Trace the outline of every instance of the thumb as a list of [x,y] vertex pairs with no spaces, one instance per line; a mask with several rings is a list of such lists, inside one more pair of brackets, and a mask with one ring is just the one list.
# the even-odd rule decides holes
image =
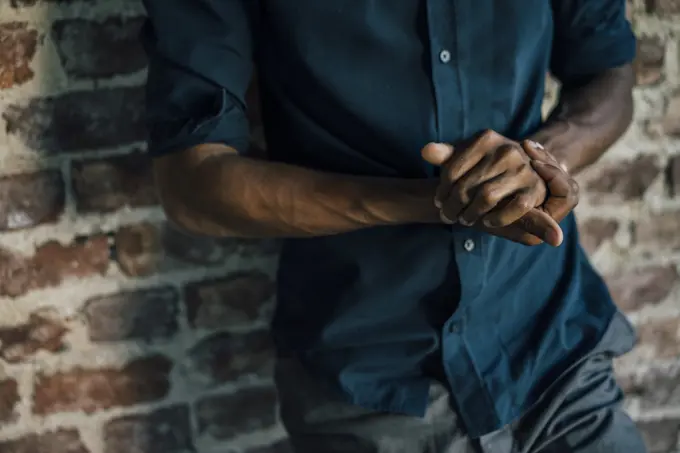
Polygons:
[[453,154],[453,148],[451,145],[440,143],[429,143],[421,150],[421,154],[424,160],[431,164],[439,166],[443,165]]

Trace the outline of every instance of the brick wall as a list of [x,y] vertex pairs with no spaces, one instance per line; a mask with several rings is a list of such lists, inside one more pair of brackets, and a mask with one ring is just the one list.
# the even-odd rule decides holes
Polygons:
[[[135,40],[143,12],[137,0],[1,0],[0,5],[0,193],[0,453],[177,453],[187,451],[245,453],[287,452],[275,413],[275,397],[271,384],[271,347],[265,328],[272,306],[276,243],[238,240],[209,241],[188,237],[168,227],[158,206],[142,145],[141,101],[145,59]],[[629,397],[627,407],[643,428],[654,453],[677,451],[680,428],[680,147],[680,2],[676,0],[638,0],[630,9],[641,42],[637,67],[636,121],[624,140],[597,167],[580,178],[586,195],[579,210],[584,242],[598,268],[606,275],[619,304],[639,327],[640,346],[618,364],[618,372]]]

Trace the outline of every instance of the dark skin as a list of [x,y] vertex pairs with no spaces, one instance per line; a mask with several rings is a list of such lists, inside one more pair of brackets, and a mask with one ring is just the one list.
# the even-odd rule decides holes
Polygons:
[[[432,203],[440,183],[436,180],[422,180],[352,176],[329,173],[278,163],[238,156],[233,148],[220,144],[205,144],[154,160],[154,171],[163,206],[169,218],[189,232],[218,237],[309,237],[336,234],[377,226],[441,223],[440,210]],[[535,138],[546,146],[546,151],[526,150],[527,154],[537,161],[530,164],[548,185],[548,199],[537,208],[531,207],[528,216],[546,214],[554,220],[561,220],[570,210],[571,201],[565,204],[558,188],[572,185],[571,177],[554,162],[549,161],[551,154],[571,171],[582,168],[597,160],[626,129],[632,117],[632,71],[629,65],[601,73],[579,88],[564,91],[562,98],[562,106]],[[474,226],[493,234],[531,245],[546,240],[554,245],[543,223],[520,220],[503,227]]]
[[[440,144],[430,144],[423,151],[424,158],[434,164],[442,166],[441,181],[434,202],[441,207],[442,218],[450,223],[458,222],[467,226],[480,224],[492,232],[500,227],[505,230],[505,237],[525,243],[533,243],[541,239],[553,245],[561,243],[562,235],[558,223],[578,204],[578,185],[571,175],[593,163],[622,135],[632,118],[632,88],[634,83],[633,70],[628,66],[609,71],[585,82],[563,88],[561,101],[544,126],[531,140],[517,143],[491,131],[486,131],[471,143],[456,148]],[[530,238],[526,235],[528,223],[545,231],[542,236]],[[620,95],[608,102],[608,98],[612,92]]]

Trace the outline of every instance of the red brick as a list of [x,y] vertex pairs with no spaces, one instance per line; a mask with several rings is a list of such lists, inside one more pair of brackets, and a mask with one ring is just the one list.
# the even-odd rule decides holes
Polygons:
[[187,286],[185,296],[189,321],[192,326],[207,329],[216,329],[225,328],[252,323],[260,318],[264,306],[270,301],[274,294],[274,284],[269,276],[259,271],[242,271],[223,278],[193,283]]
[[651,184],[661,172],[656,157],[651,155],[642,155],[632,160],[606,164],[602,163],[593,169],[594,178],[586,183],[586,194],[607,195],[613,199],[631,200],[641,199]]
[[64,349],[63,337],[69,331],[63,322],[55,316],[39,313],[32,313],[27,323],[9,327],[0,327],[0,357],[11,364],[25,361],[39,351],[43,350],[54,353]]
[[151,162],[148,156],[138,153],[114,157],[99,160],[77,161],[72,163],[72,183],[78,212],[111,212],[126,206],[134,207],[151,206],[157,204],[158,200],[153,178]]
[[172,361],[162,356],[154,356],[135,360],[120,368],[108,368],[92,369],[78,368],[50,375],[39,374],[34,385],[33,413],[43,415],[64,412],[83,411],[87,414],[114,407],[122,407],[162,400],[168,395],[170,388],[169,374],[172,368]]
[[59,430],[38,435],[34,434],[30,434],[24,437],[3,442],[0,442],[0,452],[5,453],[91,453],[82,442],[78,431],[74,429],[61,429]]
[[189,361],[188,368],[191,373],[196,373],[202,382],[206,382],[210,385],[236,380],[247,375],[255,375],[263,377],[271,376],[273,365],[273,354],[271,338],[266,330],[246,333],[221,333],[210,336],[196,344],[189,352]]
[[143,17],[124,18],[120,17],[110,17],[101,21],[85,19],[65,19],[55,21],[52,28],[52,36],[64,69],[69,76],[75,79],[104,78],[133,73],[142,70],[147,64],[146,58],[138,37],[140,28],[143,22]]
[[581,244],[586,251],[591,254],[595,252],[603,242],[613,238],[616,233],[619,229],[619,221],[611,219],[591,218],[583,222],[579,225]]
[[84,308],[84,312],[87,322],[90,340],[95,342],[106,341],[139,340],[146,340],[171,337],[178,329],[177,319],[179,300],[177,291],[171,287],[162,287],[95,297],[87,301]]
[[64,210],[65,198],[64,182],[61,173],[57,171],[43,171],[35,173],[16,174],[0,178],[0,225],[0,232],[5,231],[18,230],[56,221]]
[[607,276],[606,280],[614,300],[621,309],[628,312],[639,310],[648,304],[657,304],[667,297],[680,278],[674,266],[655,266],[641,269],[634,269]]
[[258,430],[272,427],[276,422],[276,391],[272,388],[257,388],[243,389],[236,393],[225,395],[213,396],[200,400],[196,405],[196,414],[198,421],[198,428],[200,433],[206,433],[215,439],[225,440],[241,434],[247,434]]
[[680,225],[680,211],[669,211],[657,214],[648,214],[641,217],[635,224],[633,230],[633,239],[635,244],[645,247],[652,247],[661,250],[675,250],[680,249],[680,234],[678,234],[678,225]]
[[53,154],[82,151],[123,145],[143,140],[147,136],[143,119],[144,101],[144,91],[142,87],[123,87],[86,91],[71,92],[60,96],[32,99],[26,104],[11,104],[2,115],[7,124],[6,129],[9,134],[18,136],[31,148]]
[[637,425],[642,434],[648,449],[648,453],[671,453],[676,451],[677,444],[680,437],[680,420],[676,419],[667,419],[663,420],[639,421]]
[[68,245],[64,245],[55,241],[51,241],[39,246],[33,256],[25,257],[0,248],[0,296],[19,297],[32,290],[48,287],[58,286],[64,280],[68,278],[82,278],[106,273],[109,263],[110,250],[108,237],[104,235],[99,235],[88,238],[79,239]]
[[23,22],[8,22],[10,23],[0,24],[0,90],[9,88],[26,83],[32,79],[35,73],[29,66],[35,55],[39,39],[38,32]]
[[636,57],[633,63],[636,75],[637,85],[651,85],[659,83],[662,79],[664,66],[665,54],[665,45],[663,41],[656,37],[640,37],[638,40]]
[[[18,383],[12,379],[8,379],[0,381],[0,423],[8,423],[14,421],[16,417],[15,409],[20,400],[20,397],[18,391]],[[0,447],[0,451],[3,451]]]
[[127,416],[111,420],[104,427],[104,453],[186,453],[194,450],[192,439],[189,410],[188,406],[175,406],[161,409],[151,413]]

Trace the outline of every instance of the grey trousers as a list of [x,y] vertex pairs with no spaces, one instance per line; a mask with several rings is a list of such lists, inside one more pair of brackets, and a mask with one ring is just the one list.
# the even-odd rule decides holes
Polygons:
[[612,357],[634,344],[634,334],[630,325],[621,314],[617,314],[600,344],[585,358],[557,379],[535,405],[519,419],[500,430],[476,439],[467,437],[451,407],[449,392],[445,384],[434,380],[431,386],[429,406],[425,418],[376,412],[349,404],[340,396],[310,376],[299,362],[293,359],[278,359],[275,376],[279,394],[281,416],[296,453],[643,453],[647,452],[641,436],[634,423],[621,408],[623,396],[613,374]]

